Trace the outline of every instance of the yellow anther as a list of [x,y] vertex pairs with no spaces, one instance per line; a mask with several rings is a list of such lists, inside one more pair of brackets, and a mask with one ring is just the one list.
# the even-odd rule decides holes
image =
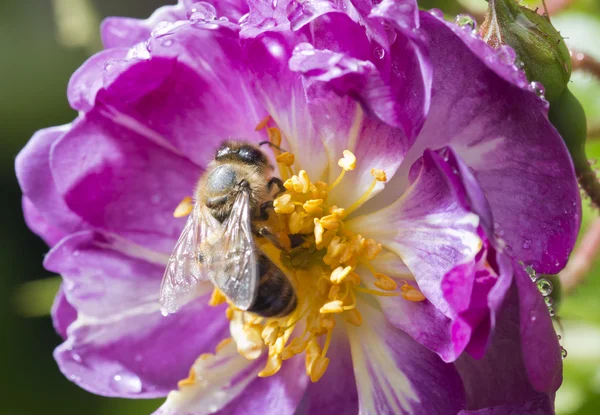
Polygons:
[[205,361],[214,357],[214,355],[210,353],[203,353],[197,358],[200,360]]
[[339,217],[339,218],[343,218],[345,215],[345,209],[341,208],[339,208],[336,206],[332,206],[330,209],[330,213]]
[[219,342],[215,348],[215,352],[218,353],[224,349],[227,346],[232,343],[233,339],[230,337],[228,338],[226,338]]
[[331,285],[329,290],[328,297],[331,300],[335,300],[341,289],[342,288],[338,285]]
[[187,216],[192,212],[194,206],[193,201],[191,197],[185,197],[174,210],[173,215],[175,218],[179,218]]
[[263,328],[261,335],[265,343],[266,344],[271,346],[274,345],[280,333],[280,327],[276,322],[272,322],[267,325]]
[[354,256],[354,251],[352,247],[349,243],[346,243],[344,249],[341,254],[339,258],[339,262],[342,263],[348,263]]
[[363,253],[365,257],[369,260],[373,260],[382,250],[382,245],[374,240],[370,238],[368,239],[367,239],[364,245],[364,249]]
[[291,234],[308,233],[312,232],[313,222],[309,216],[304,212],[293,212],[290,216],[288,222],[288,226]]
[[345,252],[347,245],[346,243],[341,243],[341,237],[335,236],[329,244],[327,248],[327,254],[323,258],[324,263],[331,266],[335,268],[340,264],[338,258]]
[[277,373],[280,369],[282,365],[282,358],[279,354],[269,355],[265,368],[262,371],[258,373],[258,377],[268,377],[273,375]]
[[212,292],[211,297],[209,301],[209,305],[214,307],[217,306],[226,302],[226,298],[219,289],[215,287]]
[[268,128],[267,131],[269,139],[269,140],[274,146],[279,147],[281,144],[281,140],[282,138],[280,130],[277,128]]
[[382,182],[386,182],[387,180],[386,174],[385,171],[377,169],[372,169],[370,173],[371,173],[372,177],[373,175],[377,181]]
[[329,187],[326,182],[320,181],[313,183],[314,187],[312,195],[313,198],[320,198],[325,199],[327,196],[328,191]]
[[234,315],[234,310],[230,307],[226,309],[226,317],[230,322],[233,319]]
[[295,355],[296,354],[302,353],[307,347],[309,343],[309,339],[294,338],[290,343],[286,349],[287,350]]
[[348,311],[344,314],[346,317],[346,321],[356,326],[358,326],[362,325],[363,321],[362,315],[360,313],[356,308],[353,309]]
[[329,358],[318,356],[311,365],[310,370],[310,378],[313,383],[321,379],[328,367],[329,363]]
[[189,370],[189,374],[187,378],[179,381],[177,385],[180,388],[187,386],[189,386],[195,384],[196,380],[196,376],[193,367]]
[[300,182],[302,185],[302,193],[306,194],[309,191],[311,183],[308,175],[306,171],[305,170],[301,170],[298,175]]
[[343,306],[343,302],[339,300],[335,300],[324,304],[320,309],[320,313],[326,314],[327,313],[340,313],[344,311]]
[[295,160],[294,154],[288,152],[284,152],[276,157],[276,161],[286,166],[292,166]]
[[323,227],[323,228],[333,230],[338,228],[339,226],[340,221],[340,217],[334,214],[333,214],[322,217],[320,220],[320,222]]
[[420,302],[425,300],[426,298],[420,290],[413,286],[407,283],[405,283],[401,288],[402,294],[401,292],[402,297],[409,301],[416,302]]
[[309,213],[315,215],[322,215],[323,211],[323,207],[319,207],[323,204],[323,199],[311,199],[304,203],[303,206],[304,210]]
[[321,349],[314,337],[310,339],[306,348],[306,374],[310,376],[310,372],[313,364],[316,359],[321,353]]
[[355,169],[356,165],[356,158],[354,154],[350,151],[348,150],[344,150],[343,153],[343,158],[341,158],[338,162],[338,166],[339,166],[346,171],[350,171]]
[[331,282],[335,284],[339,284],[348,276],[352,269],[350,266],[345,267],[345,268],[340,266],[333,270],[330,277]]
[[387,275],[380,273],[373,274],[377,280],[374,283],[375,286],[383,290],[388,291],[392,291],[396,289],[397,287],[397,283]]
[[323,237],[324,229],[322,225],[319,220],[319,219],[315,218],[314,221],[314,230],[315,242],[318,248],[320,246],[323,240]]
[[268,115],[260,121],[255,128],[255,131],[259,131],[266,127],[270,120],[272,116]]
[[289,214],[295,211],[295,207],[292,203],[292,196],[289,194],[283,194],[275,199],[273,203],[274,209],[276,213],[281,214]]

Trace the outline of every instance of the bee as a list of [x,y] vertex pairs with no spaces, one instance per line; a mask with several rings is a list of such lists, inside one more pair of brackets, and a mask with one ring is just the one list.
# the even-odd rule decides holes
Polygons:
[[196,202],[170,258],[161,284],[160,295],[161,310],[165,315],[173,312],[196,296],[196,288],[199,282],[209,280],[239,309],[249,311],[265,317],[282,317],[292,312],[297,307],[297,297],[292,284],[281,269],[262,252],[255,241],[255,237],[264,237],[281,249],[287,249],[265,224],[269,217],[268,212],[273,206],[273,189],[276,185],[280,194],[284,189],[281,179],[271,176],[273,169],[264,153],[256,146],[244,142],[226,141],[221,146],[199,181],[194,195]]

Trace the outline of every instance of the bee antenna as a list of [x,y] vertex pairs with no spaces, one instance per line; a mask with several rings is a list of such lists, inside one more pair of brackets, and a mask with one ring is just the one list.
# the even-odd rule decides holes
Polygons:
[[283,152],[287,152],[280,147],[267,140],[263,141],[258,144],[258,147],[260,147],[264,145],[268,145],[271,147],[275,148],[280,151]]

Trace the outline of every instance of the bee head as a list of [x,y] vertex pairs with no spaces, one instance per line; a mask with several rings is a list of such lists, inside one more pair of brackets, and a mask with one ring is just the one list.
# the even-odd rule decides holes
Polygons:
[[218,149],[215,156],[215,160],[220,161],[233,160],[241,162],[245,164],[260,166],[265,166],[269,164],[267,158],[261,150],[250,144],[242,143],[231,141],[226,141]]

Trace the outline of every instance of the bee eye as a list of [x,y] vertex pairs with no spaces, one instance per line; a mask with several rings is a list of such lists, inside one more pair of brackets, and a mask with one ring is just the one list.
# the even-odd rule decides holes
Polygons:
[[240,148],[238,154],[240,158],[245,162],[251,164],[256,164],[261,163],[266,164],[267,161],[263,153],[259,150],[253,147],[249,146],[245,146]]

